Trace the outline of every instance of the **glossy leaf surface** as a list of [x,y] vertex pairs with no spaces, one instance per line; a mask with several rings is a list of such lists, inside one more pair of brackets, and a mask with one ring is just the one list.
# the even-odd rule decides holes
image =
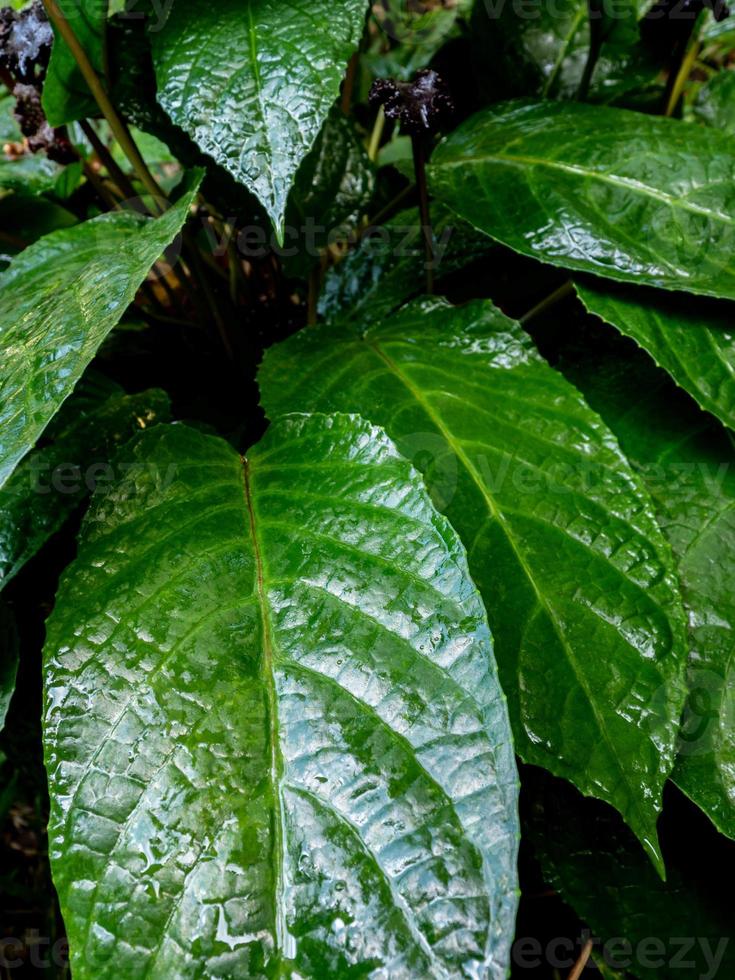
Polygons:
[[621,280],[726,298],[735,298],[735,139],[704,127],[603,106],[566,103],[511,102],[487,109],[470,118],[436,149],[429,172],[433,194],[482,231],[519,252],[552,264]]
[[587,309],[635,340],[644,349],[704,408],[716,416],[727,426],[735,428],[735,307],[731,304],[682,299],[651,290],[607,289],[603,283],[583,282],[576,285],[578,294]]
[[146,219],[129,212],[108,214],[46,236],[17,256],[0,278],[0,487],[4,484],[22,457],[32,448],[43,430],[72,390],[108,333],[119,321],[155,261],[175,239],[185,221],[198,185],[196,181],[173,208],[157,219]]
[[268,351],[259,375],[264,406],[271,418],[286,409],[355,411],[372,416],[424,473],[435,503],[447,514],[468,549],[471,572],[482,593],[495,636],[497,656],[520,756],[571,780],[584,792],[616,805],[656,860],[656,821],[662,786],[673,765],[678,722],[684,696],[682,681],[686,655],[681,608],[668,547],[655,523],[652,505],[605,425],[569,384],[540,357],[520,327],[484,301],[456,309],[438,301],[419,301],[363,332],[350,326],[311,327]]
[[195,0],[175,0],[164,28],[151,34],[160,103],[173,120],[193,138],[198,146],[259,198],[281,236],[287,197],[300,164],[315,141],[338,92],[349,59],[360,40],[367,12],[366,0],[321,0],[285,4],[277,0],[226,0],[213,9]]
[[[44,110],[50,124],[54,127],[99,114],[99,109],[78,67],[72,52],[54,26],[54,40],[46,78],[44,82],[42,100]],[[98,76],[105,78],[105,32],[108,6],[105,0],[55,0],[80,43]]]
[[51,859],[71,946],[74,977],[176,978],[282,976],[505,977],[516,903],[517,781],[505,701],[499,689],[485,614],[457,536],[433,508],[418,475],[379,429],[355,417],[293,416],[275,423],[244,461],[225,441],[182,426],[160,426],[137,440],[130,477],[109,495],[97,495],[82,532],[78,557],[63,579],[53,616],[48,624],[45,741],[51,792]]
[[566,370],[616,433],[628,458],[635,464],[657,507],[659,522],[672,544],[688,612],[691,649],[688,704],[683,719],[674,779],[683,791],[705,811],[720,831],[735,839],[735,596],[732,585],[735,580],[735,452],[730,436],[701,411],[640,353],[638,359],[627,354],[616,358],[610,353],[603,363],[588,357],[569,364]]
[[0,491],[0,589],[4,588],[23,566],[64,523],[97,484],[110,484],[114,476],[109,460],[117,448],[142,429],[169,418],[169,400],[163,391],[153,390],[128,396],[121,390],[103,399],[89,399],[72,395],[45,434],[53,441],[33,451],[23,460]]

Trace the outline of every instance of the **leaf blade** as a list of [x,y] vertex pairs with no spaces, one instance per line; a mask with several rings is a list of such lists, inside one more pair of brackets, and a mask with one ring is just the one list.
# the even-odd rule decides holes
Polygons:
[[23,456],[27,454],[64,400],[68,397],[103,340],[120,319],[153,264],[181,230],[197,190],[200,175],[176,205],[159,218],[150,221],[128,212],[108,214],[46,236],[17,256],[0,278],[0,344],[3,354],[3,368],[0,377],[0,487],[4,485]]
[[[731,260],[735,238],[732,214],[735,141],[727,135],[690,124],[603,106],[522,101],[502,104],[472,116],[436,149],[430,169],[430,182],[434,195],[485,233],[521,253],[561,267],[630,282],[724,298],[735,298],[735,268]],[[678,160],[675,178],[659,166],[663,157]],[[704,238],[709,244],[704,255],[699,244]]]
[[[52,861],[78,976],[95,976],[113,956],[119,976],[139,976],[143,957],[149,976],[200,976],[218,963],[234,975],[255,975],[289,965],[308,977],[383,966],[394,976],[445,975],[463,965],[493,978],[505,975],[514,914],[517,785],[506,711],[495,673],[486,621],[459,543],[403,459],[380,431],[356,418],[295,417],[278,422],[244,463],[224,441],[178,426],[159,426],[135,443],[140,467],[127,486],[97,501],[83,532],[78,560],[65,576],[48,632],[45,744],[52,792]],[[76,712],[102,684],[109,702],[91,701],[93,717]],[[95,594],[79,630],[79,598]],[[100,779],[119,790],[98,799]],[[124,780],[132,751],[135,782]]]
[[[683,615],[668,547],[656,525],[652,507],[609,431],[568,384],[540,358],[521,328],[485,302],[454,308],[437,301],[419,301],[365,331],[342,324],[307,329],[267,352],[259,374],[263,405],[270,416],[287,409],[356,411],[372,415],[424,473],[434,502],[449,518],[468,548],[470,567],[488,608],[519,756],[573,781],[584,793],[605,799],[621,811],[660,868],[655,826],[663,784],[673,766],[685,661]],[[639,683],[648,688],[649,704],[641,716],[637,703]],[[610,650],[607,657],[590,657],[592,647]],[[631,617],[628,629],[622,610],[629,607]],[[616,600],[606,610],[605,591]]]
[[367,9],[365,0],[343,0],[337,5],[324,0],[308,4],[280,4],[271,0],[229,0],[218,7],[216,18],[194,0],[177,0],[164,27],[151,36],[160,105],[195,141],[201,150],[215,159],[260,199],[273,223],[282,244],[287,197],[300,163],[313,145],[336,97],[346,65],[360,38]]

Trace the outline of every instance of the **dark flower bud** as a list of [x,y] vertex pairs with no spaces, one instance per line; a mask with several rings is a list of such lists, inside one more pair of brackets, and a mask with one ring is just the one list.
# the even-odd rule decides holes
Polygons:
[[379,79],[374,82],[370,91],[369,100],[372,105],[382,105],[387,118],[399,121],[403,132],[413,136],[424,135],[437,132],[453,114],[454,106],[447,85],[438,73],[432,69],[421,69],[412,82],[403,82],[390,79]]
[[0,9],[0,66],[8,71],[18,82],[34,82],[41,81],[45,75],[53,41],[53,33],[42,4],[39,0],[17,13],[11,8]]

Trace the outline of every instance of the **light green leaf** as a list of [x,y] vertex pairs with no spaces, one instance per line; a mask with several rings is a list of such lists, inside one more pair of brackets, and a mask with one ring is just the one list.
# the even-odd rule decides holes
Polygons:
[[[99,113],[99,108],[86,83],[68,46],[54,26],[54,41],[46,78],[43,85],[42,102],[43,108],[50,125],[55,127]],[[83,48],[98,76],[105,79],[105,38],[107,14],[107,3],[102,0],[56,0],[57,4]]]
[[605,284],[585,281],[575,284],[578,294],[587,309],[635,340],[644,349],[705,409],[717,416],[725,425],[735,429],[735,309],[730,303],[687,300],[646,289],[610,289]]
[[122,317],[152,265],[181,231],[201,179],[200,173],[176,205],[158,219],[147,219],[129,212],[108,214],[46,236],[17,256],[0,278],[0,487],[5,483],[23,456],[33,447],[42,431],[72,390],[107,335]]
[[700,410],[639,352],[637,357],[626,350],[618,356],[609,351],[603,361],[587,356],[569,362],[564,369],[616,433],[627,456],[634,463],[655,502],[660,524],[672,544],[688,612],[691,648],[688,705],[684,715],[674,780],[708,816],[721,832],[735,839],[735,597],[732,586],[735,577],[735,452],[731,436]]
[[527,761],[544,766],[618,808],[657,862],[656,822],[663,784],[673,767],[686,657],[683,616],[670,551],[655,522],[652,505],[606,426],[568,382],[541,358],[519,326],[484,301],[457,308],[429,300],[413,303],[394,316],[366,330],[350,326],[309,328],[268,351],[259,375],[264,406],[270,418],[286,409],[355,411],[373,417],[423,472],[436,505],[447,514],[468,549],[470,568],[484,598],[495,637],[502,682],[508,698],[518,753]]
[[349,59],[360,40],[367,12],[366,0],[312,0],[308,3],[283,3],[278,0],[224,0],[214,8],[193,0],[176,0],[164,27],[151,35],[160,104],[200,147],[260,199],[281,239],[287,198],[300,163],[315,141],[338,92]]
[[244,461],[225,441],[182,426],[159,426],[139,438],[129,459],[134,465],[126,481],[109,495],[97,495],[81,535],[78,557],[62,581],[47,640],[45,746],[51,792],[50,847],[52,866],[70,942],[74,976],[194,980],[201,977],[490,977],[506,976],[516,903],[517,783],[506,706],[499,688],[484,609],[468,573],[465,552],[445,519],[435,512],[417,474],[380,430],[355,417],[292,416],[275,423]]
[[567,103],[512,102],[490,108],[468,119],[435,150],[430,171],[432,193],[480,230],[517,251],[555,265],[626,281],[735,299],[735,138],[703,127],[609,107]]
[[26,563],[65,522],[97,484],[108,484],[115,477],[109,459],[118,447],[140,430],[170,418],[169,400],[163,391],[153,390],[128,396],[121,390],[105,398],[87,398],[85,394],[77,392],[67,401],[45,435],[53,435],[53,441],[31,452],[19,465],[0,492],[0,589],[4,588]]

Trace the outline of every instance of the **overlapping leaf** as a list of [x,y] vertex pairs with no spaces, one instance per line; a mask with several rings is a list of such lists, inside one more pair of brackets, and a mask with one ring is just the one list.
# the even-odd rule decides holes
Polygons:
[[195,0],[175,0],[165,26],[151,35],[160,104],[200,147],[259,198],[281,237],[288,194],[301,161],[311,148],[339,91],[348,60],[359,42],[367,12],[366,0],[317,0],[285,4],[277,0],[226,0],[213,9]]
[[603,361],[588,356],[569,363],[566,369],[617,435],[627,456],[634,462],[656,505],[660,523],[672,544],[688,610],[692,652],[689,674],[690,693],[679,742],[679,758],[673,775],[676,782],[709,816],[721,832],[735,839],[735,600],[732,584],[735,579],[735,452],[730,436],[674,388],[641,353],[637,360],[627,352],[621,357],[608,354]]
[[[472,20],[472,38],[477,72],[489,100],[528,95],[567,99],[575,98],[584,72],[589,50],[589,8],[587,0],[565,0],[552,4],[539,4],[528,17],[516,4],[480,0],[475,4]],[[658,72],[640,43],[637,4],[632,0],[603,5],[602,20],[603,47],[595,66],[589,96],[595,101],[608,102],[632,90],[650,83]]]
[[582,282],[577,284],[577,292],[587,309],[635,340],[644,349],[703,407],[719,418],[725,425],[735,429],[735,308],[731,304],[682,299],[651,290],[607,289],[602,283]]
[[656,822],[662,787],[673,766],[686,660],[682,614],[670,551],[655,521],[653,507],[606,426],[562,377],[542,360],[521,328],[485,302],[454,308],[438,301],[420,301],[365,331],[347,325],[310,328],[268,351],[259,375],[264,406],[271,417],[286,409],[355,411],[372,416],[423,471],[435,502],[449,517],[468,548],[471,569],[486,602],[520,756],[572,780],[579,788],[616,806],[657,861]]
[[199,175],[176,205],[155,221],[127,212],[108,214],[48,235],[21,253],[0,277],[0,487],[6,482],[20,460],[35,444],[42,431],[71,392],[105,337],[121,318],[152,265],[177,236],[186,218],[198,185]]
[[[549,884],[570,904],[589,927],[595,943],[595,961],[619,972],[616,976],[658,980],[725,980],[735,973],[735,947],[732,941],[732,910],[727,899],[727,883],[735,870],[732,850],[705,846],[698,821],[668,818],[667,835],[672,845],[666,853],[667,882],[659,880],[629,834],[612,813],[589,800],[582,800],[566,785],[547,779],[524,778],[527,816],[523,823],[524,837],[531,843]],[[712,861],[724,887],[713,886]],[[551,950],[566,955],[563,942]]]
[[566,103],[512,102],[487,109],[470,118],[436,149],[430,171],[433,193],[476,227],[519,252],[556,265],[621,280],[726,298],[735,297],[735,138],[700,126],[608,107]]
[[[44,110],[50,124],[56,127],[100,112],[95,101],[71,51],[54,26],[54,41],[46,78],[44,82],[42,101]],[[56,0],[56,4],[68,23],[100,78],[105,79],[106,43],[105,32],[108,6],[105,0]]]
[[295,416],[276,423],[244,461],[226,442],[182,426],[159,426],[136,441],[129,476],[112,494],[97,496],[81,537],[78,558],[65,576],[48,629],[45,740],[51,792],[51,856],[77,977],[200,977],[384,975],[394,977],[505,976],[514,920],[517,780],[505,702],[499,687],[483,605],[468,573],[465,553],[446,520],[435,512],[418,476],[379,429],[354,417]]
[[0,492],[0,589],[4,588],[23,566],[62,525],[98,483],[107,484],[115,477],[108,462],[111,454],[136,432],[169,417],[169,401],[164,392],[157,389],[129,396],[121,390],[100,398],[71,397],[53,423],[53,441],[29,454],[19,465]]

